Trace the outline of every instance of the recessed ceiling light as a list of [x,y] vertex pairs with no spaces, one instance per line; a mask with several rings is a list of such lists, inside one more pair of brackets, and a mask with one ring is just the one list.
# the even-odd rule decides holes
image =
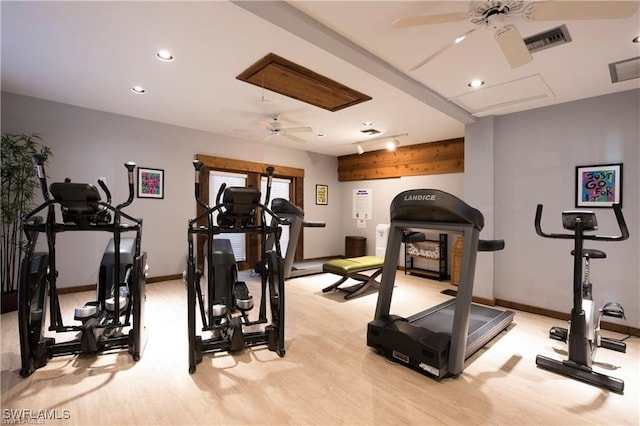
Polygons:
[[638,36],[636,36],[632,41],[635,43],[640,43],[640,35]]
[[370,121],[365,121],[363,124],[363,126],[368,127],[372,126],[374,124]]
[[475,80],[470,81],[467,85],[472,88],[477,88],[482,86],[486,83],[484,81],[477,79],[473,79]]
[[161,50],[156,53],[156,58],[162,61],[169,62],[174,60],[174,58],[171,53],[167,50]]
[[141,86],[135,86],[131,88],[131,90],[132,92],[138,94],[145,94],[146,92],[146,90]]
[[325,137],[325,134],[321,133],[318,133],[317,136],[318,138],[322,138]]

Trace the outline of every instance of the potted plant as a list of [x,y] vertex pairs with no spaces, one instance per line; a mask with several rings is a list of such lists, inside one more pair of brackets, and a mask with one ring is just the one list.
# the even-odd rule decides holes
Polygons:
[[1,140],[1,202],[0,206],[1,228],[0,260],[1,264],[1,293],[2,299],[1,312],[5,313],[16,309],[17,297],[17,288],[21,261],[25,253],[26,243],[24,234],[22,230],[22,216],[32,209],[35,192],[39,185],[39,181],[35,173],[32,156],[38,153],[46,158],[52,155],[51,149],[43,144],[40,135],[36,134],[29,135],[3,133]]

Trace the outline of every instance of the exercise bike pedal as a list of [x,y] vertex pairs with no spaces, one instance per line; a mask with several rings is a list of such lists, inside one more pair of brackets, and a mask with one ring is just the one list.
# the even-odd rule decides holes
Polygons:
[[620,340],[611,338],[601,337],[600,342],[600,347],[611,350],[619,352],[626,353],[626,343]]
[[549,336],[550,338],[564,342],[566,342],[567,338],[568,332],[566,328],[558,327],[553,327],[550,329]]
[[602,307],[601,312],[603,316],[607,316],[617,318],[626,319],[623,306],[616,302],[609,302]]

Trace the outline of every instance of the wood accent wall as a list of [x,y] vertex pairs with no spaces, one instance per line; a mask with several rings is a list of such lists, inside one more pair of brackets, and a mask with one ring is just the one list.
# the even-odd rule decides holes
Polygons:
[[401,147],[392,152],[385,150],[380,150],[338,157],[338,181],[353,181],[392,178],[397,178],[405,176],[410,176],[464,172],[464,138],[457,138],[448,140]]

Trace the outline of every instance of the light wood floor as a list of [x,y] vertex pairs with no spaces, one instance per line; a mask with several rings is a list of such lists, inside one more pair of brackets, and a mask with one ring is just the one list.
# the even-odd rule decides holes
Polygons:
[[[468,360],[463,375],[438,382],[385,359],[366,346],[366,326],[373,316],[378,293],[373,293],[345,302],[340,294],[321,294],[321,288],[334,282],[335,276],[323,274],[289,280],[286,284],[286,355],[282,358],[260,346],[233,356],[205,354],[194,375],[188,375],[186,323],[186,290],[182,280],[147,285],[147,322],[150,337],[143,358],[135,364],[126,352],[97,356],[57,357],[25,380],[18,375],[20,364],[15,312],[2,315],[2,355],[1,360],[2,424],[10,423],[11,410],[47,411],[58,416],[59,420],[46,420],[44,424],[87,425],[296,424],[507,424],[566,425],[581,424],[639,425],[640,339],[629,338],[627,354],[599,350],[597,369],[625,380],[625,395],[619,395],[539,369],[535,365],[536,353],[562,359],[566,355],[564,344],[548,339],[548,328],[559,321],[517,311],[513,326]],[[439,292],[449,285],[398,273],[391,312],[407,316],[447,298]],[[63,295],[63,313],[93,298],[91,292]]]

